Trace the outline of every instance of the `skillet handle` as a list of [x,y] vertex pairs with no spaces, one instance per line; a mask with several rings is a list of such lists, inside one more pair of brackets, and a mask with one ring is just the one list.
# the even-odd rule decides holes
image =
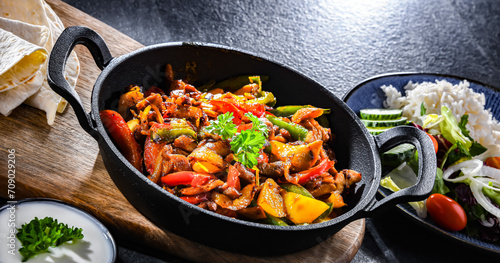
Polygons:
[[431,140],[425,132],[414,127],[406,126],[400,126],[391,129],[374,137],[379,153],[382,153],[402,143],[410,143],[414,145],[418,152],[418,172],[416,184],[412,186],[393,193],[378,201],[374,200],[370,206],[364,212],[371,213],[377,213],[389,207],[402,203],[422,200],[426,198],[430,195],[434,184],[436,173],[436,157],[433,144]]
[[113,58],[110,53],[103,39],[94,31],[88,28],[79,26],[73,26],[65,29],[61,34],[54,46],[49,58],[47,79],[50,86],[54,91],[67,100],[74,110],[79,122],[83,129],[96,139],[98,138],[98,134],[90,114],[86,113],[80,98],[76,91],[70,87],[63,74],[67,60],[71,52],[77,44],[81,44],[87,47],[94,59],[99,69],[103,70]]

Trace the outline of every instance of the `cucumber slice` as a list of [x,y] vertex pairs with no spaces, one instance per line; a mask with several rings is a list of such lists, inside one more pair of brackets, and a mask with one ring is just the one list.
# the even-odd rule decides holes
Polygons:
[[400,109],[361,109],[360,111],[360,115],[361,119],[374,120],[388,120],[401,118],[403,111]]
[[403,143],[381,154],[381,161],[382,165],[390,166],[392,167],[396,167],[409,160],[415,155],[416,149],[412,144],[407,143]]
[[373,135],[377,135],[390,129],[394,127],[365,127],[367,128],[369,133]]
[[371,120],[361,119],[361,120],[366,127],[393,127],[406,124],[407,120],[407,118],[405,117],[399,117],[401,118],[390,120]]

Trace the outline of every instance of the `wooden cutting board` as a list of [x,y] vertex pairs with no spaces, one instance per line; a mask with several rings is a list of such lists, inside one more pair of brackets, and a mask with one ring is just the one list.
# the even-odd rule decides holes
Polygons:
[[[242,255],[216,249],[196,243],[157,227],[140,214],[124,197],[111,180],[103,164],[96,141],[81,128],[71,107],[62,114],[57,116],[54,126],[47,125],[44,113],[28,106],[21,105],[8,117],[0,116],[0,144],[2,164],[0,166],[0,196],[10,200],[17,200],[29,197],[42,197],[58,199],[77,206],[97,217],[108,227],[118,244],[166,259],[172,256],[198,262],[346,262],[351,261],[362,243],[365,229],[365,219],[358,220],[348,225],[331,238],[310,249],[286,256],[267,258]],[[119,56],[142,47],[139,43],[101,22],[59,0],[46,0],[61,19],[66,27],[77,25],[88,27],[96,31],[104,38],[113,56]],[[75,48],[80,61],[81,71],[76,88],[87,111],[90,109],[90,97],[93,84],[100,73],[87,49],[81,45]],[[15,149],[15,196],[8,196],[8,154],[11,149]]]

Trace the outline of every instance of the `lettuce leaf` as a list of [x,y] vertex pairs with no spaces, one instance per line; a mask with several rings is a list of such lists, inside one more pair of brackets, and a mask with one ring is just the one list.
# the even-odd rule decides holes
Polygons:
[[[404,163],[397,168],[393,169],[387,176],[381,179],[380,185],[385,188],[386,188],[394,192],[400,191],[400,190],[411,186],[415,184],[417,176],[413,171],[411,167]],[[418,217],[425,218],[427,215],[427,211],[425,203],[425,200],[421,201],[413,202],[408,202],[408,204],[414,208],[417,213]]]
[[441,110],[442,117],[444,115],[444,120],[439,123],[442,135],[449,141],[454,144],[458,141],[468,149],[472,146],[472,141],[468,137],[463,134],[461,129],[457,120],[453,115],[448,107],[442,105]]
[[443,171],[439,168],[437,168],[435,181],[432,193],[439,193],[445,195],[450,192],[450,189],[446,186],[442,177]]
[[[494,203],[498,205],[500,205],[500,192],[489,188],[483,187],[483,189],[482,190],[485,195],[486,196]],[[489,186],[492,186],[492,184],[490,181]]]

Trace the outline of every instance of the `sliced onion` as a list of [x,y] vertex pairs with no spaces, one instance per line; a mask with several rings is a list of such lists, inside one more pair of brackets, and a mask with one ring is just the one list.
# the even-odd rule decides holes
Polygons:
[[495,223],[493,219],[490,217],[486,220],[487,219],[482,219],[478,220],[480,224],[484,226],[485,227],[493,227]]
[[[495,181],[492,181],[487,178],[483,177],[479,177],[475,178],[473,177],[469,179],[476,181],[476,182],[484,187],[488,188],[495,191],[500,191],[500,183]],[[489,184],[491,183],[492,185]]]
[[[469,160],[453,165],[449,167],[444,171],[442,176],[444,180],[452,182],[457,182],[462,181],[476,175],[481,169],[484,163],[480,160],[472,159],[474,160]],[[457,171],[462,169],[463,175],[456,178],[451,179],[450,176]]]
[[487,166],[483,166],[481,169],[481,174],[482,176],[486,176],[491,178],[497,182],[499,182],[500,184],[500,169],[498,169],[491,167]]
[[471,192],[472,190],[473,195],[479,204],[487,211],[498,218],[500,218],[500,209],[491,203],[490,199],[484,195],[483,190],[482,192],[483,184],[488,184],[489,180],[486,178],[475,178],[475,180],[471,180],[470,186]]

